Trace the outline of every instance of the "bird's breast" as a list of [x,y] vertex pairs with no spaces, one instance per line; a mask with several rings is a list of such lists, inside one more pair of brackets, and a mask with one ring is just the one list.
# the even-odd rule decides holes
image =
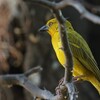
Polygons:
[[60,63],[60,64],[64,66],[66,62],[66,60],[62,46],[61,40],[60,42],[59,39],[53,38],[52,40],[52,44],[54,49],[56,53],[56,55]]

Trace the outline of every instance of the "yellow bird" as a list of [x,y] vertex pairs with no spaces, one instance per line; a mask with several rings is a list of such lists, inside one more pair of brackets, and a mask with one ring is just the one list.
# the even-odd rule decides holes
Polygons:
[[[78,76],[85,76],[83,77],[78,78],[80,79],[91,82],[94,87],[98,90],[98,91],[100,95],[100,71],[96,62],[88,45],[84,39],[74,30],[70,22],[66,20],[66,24],[68,35],[69,44],[73,54],[74,67],[73,70],[73,76],[77,77]],[[46,31],[50,34],[51,38],[51,41],[57,57],[62,66],[64,67],[66,60],[64,53],[64,51],[60,48],[62,48],[62,44],[61,39],[59,33],[58,23],[56,19],[54,18],[50,20],[49,20],[46,25],[41,28],[40,27],[40,31]]]

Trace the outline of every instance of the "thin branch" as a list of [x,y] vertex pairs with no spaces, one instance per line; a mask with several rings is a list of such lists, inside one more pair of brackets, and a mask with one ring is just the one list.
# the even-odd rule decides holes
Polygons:
[[100,24],[100,17],[92,13],[91,13],[85,9],[85,7],[79,2],[72,1],[70,4],[70,6],[74,7],[81,15],[82,18],[85,18],[89,20],[94,23],[99,24]]
[[75,89],[72,79],[72,74],[73,66],[73,62],[72,53],[70,48],[68,39],[67,35],[66,24],[66,20],[63,16],[60,10],[53,10],[53,12],[59,23],[59,27],[60,31],[59,33],[61,38],[62,45],[62,49],[64,52],[66,58],[66,62],[64,66],[65,66],[65,70],[64,81],[64,86],[65,84],[68,89],[68,91],[70,98],[70,100],[76,100],[76,96]]
[[100,6],[97,6],[89,3],[85,1],[83,1],[82,4],[88,9],[92,12],[95,13],[100,13]]
[[33,3],[39,4],[44,6],[44,5],[48,7],[49,8],[55,9],[58,10],[64,8],[68,6],[72,6],[73,7],[81,14],[82,18],[85,18],[89,20],[94,23],[99,24],[100,24],[100,17],[86,10],[86,9],[82,3],[77,0],[61,0],[60,2],[56,3],[45,0],[28,0],[28,2]]
[[94,14],[89,12],[90,11],[87,11],[83,4],[77,0],[64,0],[62,1],[58,3],[57,2],[55,8],[57,9],[61,9],[66,7],[67,6],[71,6],[75,8],[81,15],[82,17],[87,19],[94,23],[99,24],[100,24],[100,17]]
[[[67,31],[66,31],[66,19],[63,16],[60,10],[56,10],[56,11],[54,11],[54,14],[58,21],[59,23],[60,32],[59,32],[60,33],[61,41],[62,41],[62,46],[64,47],[62,48],[65,54],[67,60],[66,60],[66,62],[64,66],[65,66],[65,68],[67,68],[67,70],[66,70],[65,73],[66,73],[65,76],[66,76],[66,79],[65,79],[67,82],[72,82],[73,59],[72,59],[72,52],[71,52],[70,46],[69,46],[69,42],[67,37]],[[66,71],[68,72],[66,73]]]
[[34,73],[36,73],[42,71],[42,68],[39,66],[38,66],[34,68],[29,70],[23,74],[26,76],[27,77]]
[[26,76],[28,76],[32,74],[33,71],[33,74],[39,71],[41,71],[41,67],[37,67],[35,68],[34,68],[28,71],[23,74],[9,75],[0,75],[0,85],[3,86],[7,86],[11,85],[9,86],[15,85],[19,85],[23,87],[28,91],[34,96],[39,97],[43,99],[51,99],[52,97],[52,100],[56,100],[57,99],[53,99],[57,97],[53,95],[53,94],[46,90],[43,90],[32,84],[33,83],[29,80],[28,79]]

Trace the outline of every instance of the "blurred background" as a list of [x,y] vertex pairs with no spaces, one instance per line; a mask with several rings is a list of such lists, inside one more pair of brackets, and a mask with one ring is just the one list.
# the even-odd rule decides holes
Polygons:
[[[55,94],[55,88],[56,88],[58,84],[60,79],[63,77],[64,73],[64,69],[59,63],[57,59],[54,51],[51,44],[50,37],[47,33],[39,33],[38,30],[41,26],[45,25],[48,20],[52,18],[53,18],[53,16],[49,9],[47,9],[43,7],[32,3],[27,0],[0,0],[0,73],[1,75],[6,74],[15,74],[22,73],[33,67],[35,67],[39,65],[44,69],[41,73],[37,73],[30,76],[29,78],[33,83],[37,85],[41,88],[50,90],[51,92]],[[83,18],[82,17],[73,7],[67,7],[61,10],[65,18],[67,18],[72,24],[75,30],[83,36],[88,43],[95,58],[98,64],[99,69],[100,67],[100,46],[99,48],[100,40],[100,25],[95,24]],[[13,86],[10,88],[8,88],[0,86],[0,100],[33,100],[31,94],[26,91],[26,90],[19,86]],[[96,90],[90,83],[80,81],[82,82],[75,83],[76,87],[79,92],[79,95],[78,100],[100,100],[100,96]],[[100,0],[85,0],[85,1],[96,6],[98,5],[99,7],[100,3]],[[55,2],[62,1],[60,0],[51,0],[49,1]],[[100,12],[94,12],[99,16],[100,16]],[[87,10],[91,11],[89,7],[87,7]],[[80,2],[84,3],[84,0],[79,0],[81,1]]]

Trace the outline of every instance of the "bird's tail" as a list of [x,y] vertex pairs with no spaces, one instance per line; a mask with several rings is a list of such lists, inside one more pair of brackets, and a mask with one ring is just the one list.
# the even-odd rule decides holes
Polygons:
[[91,76],[93,77],[89,78],[89,80],[91,83],[96,89],[99,93],[100,96],[100,81],[98,81],[98,80],[95,76]]

